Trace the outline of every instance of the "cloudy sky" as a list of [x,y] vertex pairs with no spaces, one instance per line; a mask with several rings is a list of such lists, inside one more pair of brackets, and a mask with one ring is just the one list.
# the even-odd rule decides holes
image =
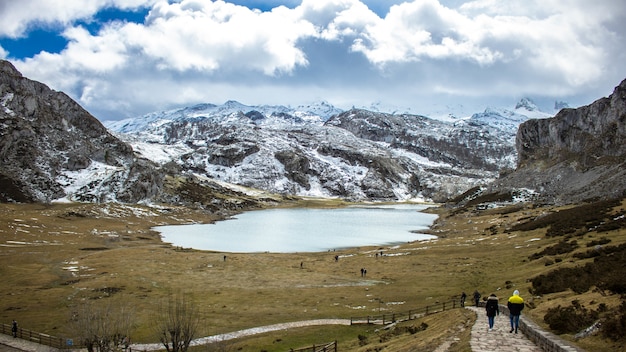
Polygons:
[[228,100],[236,100],[248,105],[279,104],[294,106],[324,100],[341,108],[379,106],[395,107],[429,115],[444,114],[447,109],[461,114],[480,111],[488,106],[513,106],[521,97],[529,97],[549,111],[556,100],[569,102],[570,106],[584,105],[609,94],[626,76],[626,2],[611,0],[312,0],[240,0],[220,1],[198,0],[0,0],[0,58],[10,60],[26,77],[37,80],[66,93],[101,120],[114,120],[160,110],[200,103],[222,103]]

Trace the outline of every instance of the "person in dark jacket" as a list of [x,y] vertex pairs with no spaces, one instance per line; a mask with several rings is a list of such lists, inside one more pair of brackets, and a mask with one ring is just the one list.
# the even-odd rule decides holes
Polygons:
[[510,332],[511,334],[514,330],[517,335],[519,327],[519,320],[521,312],[524,307],[524,300],[520,297],[518,289],[513,292],[513,296],[510,297],[507,304],[510,314],[510,320],[511,328]]
[[481,294],[476,290],[473,295],[474,300],[476,308],[477,307],[479,306],[479,301],[481,297]]
[[492,293],[487,299],[485,306],[486,310],[486,314],[488,318],[489,330],[490,331],[492,331],[494,326],[495,318],[496,315],[499,315],[499,303],[498,299],[496,295]]

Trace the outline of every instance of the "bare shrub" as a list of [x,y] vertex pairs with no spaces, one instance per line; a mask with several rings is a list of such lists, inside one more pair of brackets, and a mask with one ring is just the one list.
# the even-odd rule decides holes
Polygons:
[[117,351],[129,343],[130,331],[133,325],[132,320],[133,313],[132,308],[121,299],[116,300],[112,299],[103,299],[99,300],[85,300],[73,309],[71,320],[71,324],[81,344],[85,346],[89,352],[97,351],[102,352]]
[[186,352],[195,336],[199,325],[199,313],[195,306],[183,295],[176,295],[170,297],[167,303],[161,305],[157,315],[154,320],[154,327],[157,338],[161,342],[168,352]]

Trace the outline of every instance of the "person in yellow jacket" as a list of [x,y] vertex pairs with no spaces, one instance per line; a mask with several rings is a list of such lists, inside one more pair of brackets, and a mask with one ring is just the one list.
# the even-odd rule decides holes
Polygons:
[[524,300],[520,296],[518,290],[514,290],[513,295],[509,299],[507,304],[510,314],[510,318],[511,328],[510,333],[513,333],[514,330],[517,335],[519,327],[519,320],[521,312],[524,307]]

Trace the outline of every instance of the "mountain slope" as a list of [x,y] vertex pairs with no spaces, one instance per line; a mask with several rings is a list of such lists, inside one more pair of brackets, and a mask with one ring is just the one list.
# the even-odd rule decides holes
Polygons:
[[95,201],[117,200],[132,202],[154,195],[161,179],[150,172],[150,163],[145,160],[136,160],[131,146],[116,138],[97,120],[65,94],[51,90],[43,84],[24,78],[8,61],[0,61],[0,185],[0,201],[45,202],[64,197],[71,192],[76,200]]
[[536,191],[544,201],[560,203],[573,203],[594,198],[613,198],[621,196],[626,189],[626,79],[617,86],[609,97],[601,98],[590,104],[576,109],[563,109],[555,117],[547,119],[531,119],[521,124],[516,139],[516,146],[519,156],[518,169],[506,177],[493,184],[495,189],[518,188],[528,188]]

